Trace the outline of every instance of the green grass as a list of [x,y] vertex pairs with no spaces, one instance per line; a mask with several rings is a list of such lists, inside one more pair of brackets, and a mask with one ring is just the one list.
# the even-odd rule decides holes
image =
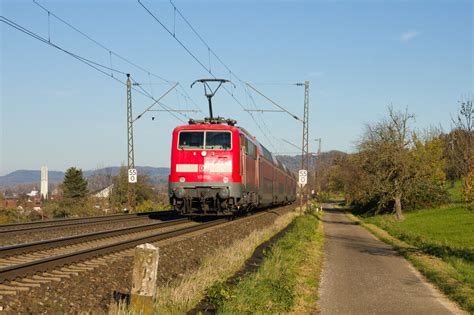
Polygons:
[[469,309],[472,309],[471,299],[458,293],[455,286],[464,286],[470,290],[474,290],[474,212],[468,210],[466,205],[458,203],[453,205],[434,209],[426,209],[405,213],[405,220],[401,222],[394,221],[393,215],[383,215],[365,218],[364,221],[378,226],[386,231],[392,236],[412,246],[422,253],[437,257],[446,263],[449,268],[449,272],[445,272],[451,279],[455,279],[456,284],[452,286],[446,278],[438,280],[436,266],[431,267],[426,265],[418,267],[446,293]]
[[318,258],[314,258],[316,248],[319,253],[322,247],[322,230],[318,229],[319,219],[314,215],[305,215],[295,219],[291,230],[271,247],[257,271],[241,279],[235,285],[217,284],[207,292],[207,300],[218,307],[218,314],[241,313],[260,313],[269,314],[289,312],[295,309],[299,310],[311,308],[310,303],[315,304],[317,297],[317,289],[319,285]]
[[464,202],[463,189],[463,184],[461,180],[456,180],[453,187],[451,187],[451,183],[447,183],[447,190],[451,200],[454,203],[462,203]]
[[431,209],[426,209],[405,213],[405,220],[401,222],[397,222],[392,215],[383,215],[366,218],[366,222],[375,224],[385,229],[394,236],[418,247],[422,247],[430,245],[441,247],[448,247],[454,250],[459,250],[474,249],[474,212],[468,211],[464,205],[454,205],[446,207]]

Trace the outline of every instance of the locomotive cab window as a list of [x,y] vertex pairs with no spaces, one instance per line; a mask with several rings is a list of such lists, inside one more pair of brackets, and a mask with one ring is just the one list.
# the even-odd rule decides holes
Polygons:
[[212,150],[226,150],[231,149],[231,133],[227,132],[222,132],[206,131],[206,134],[205,149]]
[[226,131],[181,131],[179,134],[178,149],[183,150],[204,150],[202,149],[211,150],[227,150],[231,149],[231,133]]
[[181,149],[187,150],[192,149],[203,149],[204,147],[204,132],[202,131],[194,131],[190,132],[186,131],[185,133],[184,131],[179,133],[179,144],[178,148]]

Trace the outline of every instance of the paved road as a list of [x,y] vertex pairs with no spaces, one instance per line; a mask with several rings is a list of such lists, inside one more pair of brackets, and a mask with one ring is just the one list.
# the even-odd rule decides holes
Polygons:
[[459,310],[423,279],[405,259],[399,255],[388,245],[378,240],[362,227],[354,224],[341,212],[333,209],[325,209],[324,223],[326,242],[319,303],[321,314],[457,314]]

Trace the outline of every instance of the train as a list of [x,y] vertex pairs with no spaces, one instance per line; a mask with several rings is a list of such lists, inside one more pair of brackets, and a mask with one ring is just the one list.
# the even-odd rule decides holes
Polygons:
[[169,181],[169,193],[170,203],[179,214],[186,215],[233,215],[247,213],[262,208],[293,203],[296,198],[296,178],[286,165],[282,162],[243,128],[236,125],[236,120],[210,117],[203,120],[190,120],[188,125],[179,126],[174,129],[172,135],[171,162]]

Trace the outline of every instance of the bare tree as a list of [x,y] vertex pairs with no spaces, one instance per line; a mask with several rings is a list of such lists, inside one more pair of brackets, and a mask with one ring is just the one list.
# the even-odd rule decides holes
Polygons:
[[101,189],[103,189],[113,183],[112,169],[110,168],[101,168],[97,167],[95,171],[93,173],[88,179],[89,186],[88,187],[90,191],[95,191]]
[[460,102],[460,107],[455,118],[452,119],[453,126],[451,132],[447,135],[446,142],[446,146],[447,168],[448,177],[453,181],[466,176],[472,167],[471,163],[473,155],[474,143],[474,108],[472,99],[468,99]]
[[463,100],[460,102],[460,106],[459,111],[456,118],[452,119],[454,124],[457,128],[465,131],[469,133],[470,132],[474,131],[474,113],[473,100],[471,99],[466,99],[468,100]]
[[373,193],[379,193],[382,199],[382,204],[393,200],[394,206],[394,210],[397,220],[403,220],[402,205],[402,199],[408,183],[411,177],[410,152],[413,143],[411,135],[410,122],[415,117],[406,110],[404,112],[396,111],[390,105],[388,118],[387,118],[376,124],[366,126],[366,131],[358,148],[365,157],[364,167],[370,179],[372,186]]

